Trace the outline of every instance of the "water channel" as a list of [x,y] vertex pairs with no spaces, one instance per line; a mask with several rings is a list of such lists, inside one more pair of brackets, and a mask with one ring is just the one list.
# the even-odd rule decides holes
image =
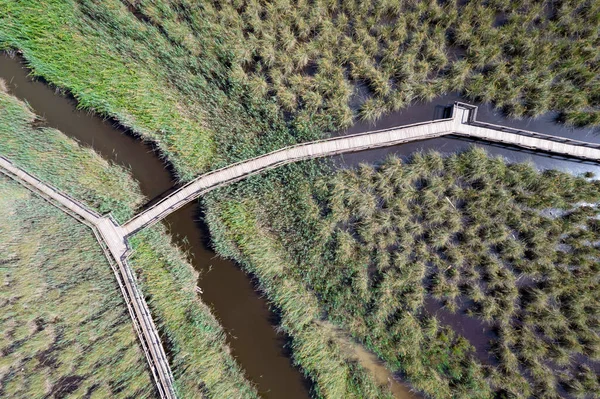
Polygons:
[[[268,303],[255,289],[253,281],[234,263],[219,257],[207,247],[205,229],[199,221],[199,208],[194,202],[167,217],[166,223],[176,243],[186,249],[191,256],[190,261],[201,274],[198,285],[203,288],[202,300],[209,305],[225,330],[232,353],[264,398],[309,399],[310,385],[299,369],[293,366],[290,357],[285,348],[286,338],[277,332],[273,313],[269,310]],[[43,117],[45,125],[55,128],[84,145],[90,146],[105,158],[130,169],[133,176],[138,182],[143,193],[150,200],[170,190],[175,184],[174,177],[150,145],[144,143],[116,123],[77,109],[73,99],[62,96],[42,81],[30,79],[21,61],[2,54],[0,58],[0,77],[6,81],[10,92],[19,98],[27,101],[37,115]]]
[[[199,207],[193,202],[169,216],[166,223],[174,240],[191,254],[191,263],[202,274],[198,285],[203,288],[202,300],[211,306],[213,312],[225,329],[234,356],[264,398],[308,398],[310,385],[299,370],[292,365],[290,357],[285,348],[286,338],[275,331],[275,321],[266,301],[256,290],[252,279],[231,261],[220,258],[207,247],[207,234],[199,219]],[[36,113],[43,117],[46,125],[56,128],[85,145],[92,147],[105,158],[129,168],[147,199],[156,199],[175,185],[174,177],[153,148],[116,123],[76,109],[76,104],[73,99],[62,96],[43,82],[31,79],[20,60],[0,54],[0,78],[5,79],[12,94],[27,101]],[[392,153],[406,158],[414,151],[435,149],[446,155],[472,146],[472,141],[456,137],[446,137],[334,157],[337,167],[352,167],[362,162],[375,163]],[[535,120],[512,120],[505,118],[491,107],[484,104],[477,115],[479,120],[550,134],[566,136],[585,141],[600,142],[600,129],[574,129],[553,123],[556,115],[549,113]],[[337,134],[348,134],[440,118],[444,107],[456,100],[466,101],[456,94],[448,94],[427,103],[418,103],[403,111],[384,117],[376,124],[358,123],[349,130]],[[478,143],[494,155],[501,155],[511,162],[532,161],[538,169],[554,168],[578,174],[590,171],[600,177],[600,165],[537,154],[504,146]],[[394,384],[394,395],[405,399],[413,397],[404,387]],[[374,364],[372,372],[382,372],[382,365]],[[477,339],[476,335],[469,337],[469,331],[460,331],[469,339]]]

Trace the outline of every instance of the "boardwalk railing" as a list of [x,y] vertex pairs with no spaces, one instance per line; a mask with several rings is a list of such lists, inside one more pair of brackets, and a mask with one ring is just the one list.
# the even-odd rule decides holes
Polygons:
[[433,121],[423,122],[392,128],[379,130],[303,143],[287,147],[244,161],[235,163],[225,167],[204,174],[196,178],[126,222],[122,227],[126,236],[134,233],[157,222],[196,198],[212,190],[246,178],[253,175],[287,164],[304,160],[395,145],[411,141],[429,139],[448,134],[453,131],[453,118],[446,118]]
[[467,120],[469,125],[480,127],[484,128],[513,134],[523,136],[544,140],[565,144],[596,149],[600,149],[600,144],[581,141],[563,137],[544,134],[540,133],[517,128],[489,123],[476,120],[478,107],[473,105],[467,104],[460,102],[456,102],[456,106],[470,110]]
[[171,370],[148,307],[137,285],[136,278],[126,260],[128,236],[159,221],[171,213],[209,191],[283,165],[304,160],[395,145],[402,143],[454,134],[596,161],[600,161],[600,145],[477,121],[477,106],[456,102],[451,110],[453,115],[449,118],[304,143],[284,148],[212,171],[198,177],[132,218],[121,227],[109,216],[101,216],[67,195],[18,168],[5,158],[0,157],[0,171],[37,193],[90,227],[94,233],[112,267],[126,303],[161,397],[169,399],[176,398]]

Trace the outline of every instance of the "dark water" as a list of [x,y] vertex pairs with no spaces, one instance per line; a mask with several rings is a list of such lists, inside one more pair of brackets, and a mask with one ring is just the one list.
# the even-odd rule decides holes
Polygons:
[[[265,299],[256,292],[252,282],[244,272],[232,262],[224,260],[206,247],[204,227],[198,221],[198,205],[190,204],[169,216],[166,220],[170,232],[178,244],[182,245],[191,255],[191,263],[202,274],[198,284],[203,289],[202,300],[211,306],[213,312],[225,329],[234,356],[264,398],[284,398],[297,399],[309,397],[309,385],[299,370],[292,366],[289,354],[285,353],[285,337],[276,333],[273,315]],[[105,158],[129,168],[145,196],[152,199],[171,189],[176,184],[167,167],[149,145],[132,136],[130,132],[114,123],[76,109],[76,101],[62,96],[43,82],[31,80],[27,76],[27,71],[19,61],[2,54],[0,58],[0,78],[5,80],[11,93],[28,102],[36,113],[45,119],[45,125],[59,129],[65,134],[93,148]]]
[[[446,155],[466,150],[474,145],[484,148],[490,155],[503,157],[507,162],[531,162],[537,170],[556,169],[576,175],[591,171],[600,179],[600,164],[525,150],[515,147],[472,140],[456,136],[425,140],[384,148],[346,154],[334,157],[334,165],[339,168],[352,168],[362,163],[371,164],[378,164],[387,156],[392,154],[407,160],[414,151],[426,151],[434,150]],[[477,120],[552,135],[596,143],[600,143],[600,128],[576,128],[557,123],[558,113],[549,112],[535,119],[510,119],[488,104],[479,105]],[[484,364],[496,364],[496,360],[489,353],[489,342],[496,337],[490,326],[475,318],[467,316],[462,308],[455,313],[448,312],[441,303],[433,298],[426,298],[425,309],[428,313],[436,316],[442,324],[447,325],[467,339],[475,348],[475,356]],[[418,103],[405,110],[384,117],[375,124],[361,122],[346,131],[339,132],[335,135],[352,134],[443,118],[445,108],[457,101],[473,103],[454,92],[437,98],[429,102]],[[592,367],[596,365],[587,363]]]
[[474,355],[482,364],[493,365],[497,364],[496,360],[489,352],[489,347],[490,341],[496,337],[496,335],[489,325],[482,321],[474,317],[470,317],[465,313],[466,309],[465,304],[457,309],[456,313],[451,313],[444,307],[442,302],[431,297],[425,299],[424,307],[427,313],[436,317],[440,323],[449,327],[469,341],[475,349]]
[[[490,155],[501,156],[509,162],[531,162],[538,170],[557,169],[578,175],[590,171],[600,178],[600,168],[599,164],[534,152],[505,145],[485,143],[455,136],[420,141],[389,147],[353,153],[335,157],[336,164],[340,167],[352,167],[362,163],[377,163],[384,159],[388,154],[394,154],[401,157],[406,158],[416,151],[424,151],[435,150],[446,155],[466,150],[474,144],[487,150]],[[600,143],[600,128],[575,128],[556,123],[557,113],[547,113],[536,119],[513,119],[507,118],[488,104],[479,105],[477,119],[484,122],[499,124],[531,131],[596,143]],[[337,133],[337,135],[344,135],[443,118],[444,108],[456,101],[470,102],[454,92],[437,98],[429,102],[416,104],[405,110],[388,115],[379,120],[376,124],[361,122],[346,131]]]

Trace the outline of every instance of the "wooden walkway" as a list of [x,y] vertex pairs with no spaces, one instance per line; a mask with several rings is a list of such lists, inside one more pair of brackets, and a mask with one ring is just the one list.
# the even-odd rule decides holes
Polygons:
[[202,175],[134,217],[122,226],[123,231],[126,236],[159,221],[191,201],[211,190],[245,178],[251,175],[286,164],[308,159],[395,145],[401,143],[438,137],[451,134],[507,144],[594,161],[600,160],[600,145],[583,142],[480,122],[476,120],[477,107],[462,103],[455,103],[450,118],[345,136],[301,144],[285,148]]
[[477,107],[472,105],[461,103],[456,103],[453,110],[453,113],[456,125],[454,131],[455,135],[463,136],[487,141],[516,146],[528,149],[550,153],[597,162],[600,160],[600,144],[586,142],[519,129],[477,121],[476,119],[477,111]]
[[428,139],[452,134],[594,161],[600,161],[600,145],[552,136],[480,122],[476,120],[477,107],[462,103],[455,103],[450,118],[339,137],[291,146],[210,172],[200,176],[134,217],[120,227],[110,215],[102,216],[88,209],[80,203],[18,168],[5,158],[0,157],[0,171],[19,182],[87,225],[92,229],[112,266],[155,380],[161,398],[176,398],[172,374],[157,331],[144,298],[137,287],[136,278],[126,260],[128,251],[127,237],[144,228],[156,223],[183,206],[211,190],[243,179],[247,177],[282,165],[309,159],[395,145],[407,142]]
[[169,399],[176,398],[173,383],[173,378],[166,355],[150,313],[143,296],[138,288],[136,278],[125,258],[128,248],[121,228],[110,215],[102,216],[91,210],[79,202],[38,179],[17,167],[8,160],[0,156],[0,172],[17,181],[35,193],[91,228],[114,272],[119,286],[126,303],[137,334],[151,371],[161,398]]

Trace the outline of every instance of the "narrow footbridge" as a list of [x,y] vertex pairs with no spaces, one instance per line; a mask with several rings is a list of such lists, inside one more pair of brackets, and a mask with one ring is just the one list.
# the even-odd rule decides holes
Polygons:
[[81,203],[40,180],[19,168],[7,159],[0,156],[0,172],[18,182],[84,224],[91,228],[113,270],[122,295],[125,301],[136,332],[161,398],[170,399],[176,398],[171,370],[157,330],[145,300],[138,287],[137,280],[128,263],[125,256],[128,250],[127,244],[121,228],[110,215],[102,216],[91,210]]
[[169,399],[176,397],[171,370],[164,349],[144,298],[138,287],[136,278],[127,261],[129,250],[127,237],[159,221],[178,209],[213,189],[227,185],[255,174],[287,164],[304,160],[376,148],[449,135],[462,136],[597,162],[600,162],[600,145],[480,122],[476,120],[477,107],[458,102],[453,105],[451,117],[432,121],[310,142],[288,147],[213,171],[200,176],[134,217],[120,227],[110,215],[99,215],[79,202],[22,170],[4,158],[0,157],[0,172],[14,179],[91,228],[111,265],[128,308],[141,344],[154,378],[160,397]]
[[304,143],[285,148],[213,171],[200,176],[134,217],[123,225],[123,232],[128,235],[159,221],[191,201],[214,189],[279,166],[303,160],[394,145],[407,142],[444,136],[449,134],[506,144],[546,152],[593,161],[600,161],[600,145],[480,122],[476,120],[477,106],[456,102],[452,109],[452,116],[448,118],[351,135]]

